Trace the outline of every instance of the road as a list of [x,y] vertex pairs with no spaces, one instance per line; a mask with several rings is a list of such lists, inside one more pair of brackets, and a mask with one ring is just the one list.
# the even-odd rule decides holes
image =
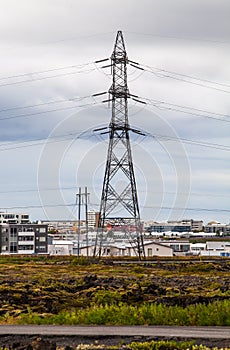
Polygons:
[[71,336],[94,337],[101,336],[107,337],[126,336],[130,337],[135,336],[158,337],[177,337],[195,339],[195,338],[212,339],[230,339],[230,327],[186,327],[164,326],[51,326],[43,325],[39,326],[33,325],[26,326],[4,325],[0,325],[0,335],[35,335],[58,336]]

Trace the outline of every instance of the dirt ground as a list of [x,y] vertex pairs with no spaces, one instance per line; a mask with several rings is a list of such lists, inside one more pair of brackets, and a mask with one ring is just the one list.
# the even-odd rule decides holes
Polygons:
[[[61,349],[64,350],[75,350],[78,345],[82,344],[86,344],[91,345],[90,348],[93,349],[105,349],[111,346],[117,345],[118,349],[126,350],[130,349],[128,345],[132,342],[143,342],[165,340],[173,340],[178,342],[185,341],[190,341],[194,339],[188,338],[184,338],[170,337],[166,338],[158,337],[144,337],[140,336],[130,337],[125,337],[115,336],[111,337],[101,336],[96,338],[94,337],[89,337],[67,336],[62,337],[58,336],[20,336],[14,335],[16,336],[0,336],[0,347],[7,350],[57,350]],[[230,347],[230,340],[210,339],[196,339],[194,344],[201,345],[199,344],[205,345],[211,348],[214,347],[222,348],[226,347]]]

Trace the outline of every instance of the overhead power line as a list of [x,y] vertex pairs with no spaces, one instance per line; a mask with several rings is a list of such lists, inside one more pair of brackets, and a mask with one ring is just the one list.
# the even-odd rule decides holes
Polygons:
[[65,134],[54,136],[48,136],[44,138],[42,138],[26,141],[16,143],[9,143],[11,142],[4,144],[5,143],[0,144],[0,152],[22,148],[33,147],[38,145],[54,143],[58,142],[62,142],[71,139],[71,140],[81,136],[82,138],[86,135],[89,134],[89,130],[84,132],[73,132]]
[[155,67],[154,67],[147,65],[140,64],[138,65],[146,71],[159,77],[168,78],[184,82],[195,85],[214,90],[226,93],[230,93],[230,90],[227,90],[216,87],[215,86],[221,86],[230,88],[230,85],[222,83],[210,81],[210,80],[195,77],[188,75],[162,69]]
[[[96,101],[85,104],[72,106],[67,107],[57,108],[49,110],[41,111],[25,114],[18,115],[5,117],[0,118],[0,121],[4,120],[8,120],[22,118],[30,117],[32,116],[45,114],[55,112],[63,111],[68,110],[72,110],[74,109],[86,107],[94,105],[100,104],[100,102],[94,102]],[[84,97],[87,98],[89,97]],[[90,97],[92,97],[91,95]],[[69,102],[71,102],[70,100]],[[56,101],[55,103],[57,103]]]
[[[34,189],[32,188],[26,189],[22,189],[6,190],[0,191],[0,194],[8,194],[13,193],[11,194],[18,193],[37,193],[41,192],[64,191],[75,190],[75,192],[77,188],[76,184],[75,186],[68,186],[50,187],[38,188]],[[161,191],[151,190],[152,195],[153,194],[162,194],[172,195],[189,196],[202,197],[206,196],[216,198],[229,198],[229,195],[225,194],[216,194],[204,192],[180,192],[180,193],[169,191]],[[102,188],[99,186],[93,186],[92,189],[96,189],[100,190]],[[139,188],[138,193],[146,193],[146,191],[144,190],[140,190]]]
[[154,75],[163,78],[168,78],[185,82],[191,84],[196,85],[210,89],[216,90],[221,92],[230,93],[230,90],[225,90],[211,85],[221,86],[230,88],[230,85],[209,80],[200,78],[185,74],[170,71],[156,67],[151,66],[138,63],[135,63],[135,65],[132,64],[132,66],[138,69],[141,69]]
[[[230,89],[230,84],[227,84],[213,81],[206,79],[185,74],[160,68],[143,64],[136,62],[130,61],[129,59],[128,63],[133,67],[140,70],[148,72],[155,75],[159,77],[168,78],[177,80],[192,84],[211,89],[227,93],[230,93],[230,90],[225,90],[214,86],[220,86],[225,87]],[[106,68],[111,66],[109,65],[107,66],[103,66],[100,68]]]
[[216,82],[210,80],[204,79],[197,77],[192,76],[190,75],[179,73],[174,71],[170,71],[156,67],[149,66],[140,64],[141,67],[146,67],[152,70],[155,70],[160,72],[173,74],[181,76],[186,78],[190,78],[194,80],[200,81],[208,83],[215,85],[223,86],[225,87],[229,87],[230,89],[230,85],[228,84]]
[[33,76],[31,79],[18,81],[10,82],[2,84],[0,84],[0,87],[10,86],[12,85],[16,85],[38,81],[50,79],[60,77],[68,76],[77,74],[86,73],[93,72],[91,71],[97,70],[97,67],[93,67],[95,68],[91,68],[86,71],[86,70],[77,71],[64,73],[49,76],[33,78]]
[[[146,103],[148,105],[150,105],[162,110],[176,111],[181,113],[188,114],[199,117],[211,119],[216,120],[221,122],[225,122],[229,123],[230,119],[229,120],[221,118],[218,118],[218,116],[226,118],[230,118],[230,116],[230,115],[219,113],[209,111],[192,107],[175,104],[160,100],[152,99],[151,99],[140,97],[140,99]],[[136,101],[138,100],[134,99],[132,100]]]
[[[210,208],[189,207],[182,208],[182,207],[159,206],[140,206],[141,208],[146,209],[157,209],[155,208],[162,210],[177,210],[192,211],[211,212],[215,212],[219,213],[221,212],[225,213],[229,213],[230,209]],[[30,209],[47,208],[68,207],[76,207],[76,203],[63,203],[59,204],[49,204],[37,205],[17,206],[10,206],[2,208],[3,209],[7,210],[24,209]],[[99,204],[97,203],[89,203],[94,206],[99,206]]]
[[229,46],[229,41],[227,41],[216,39],[201,38],[195,37],[185,36],[167,35],[160,34],[148,33],[138,32],[124,31],[125,33],[139,35],[141,36],[154,37],[166,39],[174,39],[184,41],[189,41],[204,42],[216,44],[228,44]]
[[[209,111],[192,107],[175,104],[160,100],[152,99],[136,96],[140,99],[138,100],[132,97],[133,95],[131,97],[135,102],[139,102],[143,101],[143,103],[150,105],[162,110],[176,111],[182,113],[188,114],[200,117],[216,120],[222,122],[230,122],[230,121],[222,118],[218,118],[217,116],[226,118],[230,118],[230,115],[225,114],[216,112]],[[0,113],[27,109],[49,105],[57,104],[78,102],[88,98],[95,97],[105,94],[105,92],[97,94],[79,97],[70,97],[66,99],[60,100],[56,100],[44,102],[29,105],[7,108],[0,109]],[[3,120],[18,118],[22,118],[33,115],[44,113],[49,113],[49,111],[41,111],[33,113],[18,115],[14,116],[0,117],[0,121]],[[50,111],[56,111],[56,109]]]
[[67,99],[57,100],[53,100],[45,102],[38,103],[30,105],[21,106],[15,107],[5,108],[0,110],[0,113],[17,110],[27,109],[36,107],[40,107],[46,105],[62,103],[70,102],[74,102],[81,101],[87,98],[89,98],[93,95],[88,95],[90,96],[78,97],[74,97],[74,96]]
[[[73,138],[74,140],[76,136],[83,136],[88,134],[94,131],[92,130],[88,130],[84,132],[80,132],[76,133],[73,132],[61,135],[32,140],[20,142],[15,144],[16,143],[4,143],[0,144],[0,152],[17,149],[22,148],[33,147],[44,143],[62,142]],[[224,151],[230,151],[230,147],[229,146],[213,143],[206,143],[198,140],[186,139],[188,138],[175,137],[167,135],[155,134],[144,131],[146,130],[141,130],[141,133],[138,134],[139,137],[149,137],[153,139],[158,141],[162,140],[169,141],[186,143],[197,146],[216,149]]]
[[45,69],[47,70],[34,71],[26,73],[16,74],[18,75],[13,75],[2,77],[0,77],[0,80],[5,80],[22,77],[34,75],[46,73],[63,70],[75,68],[80,67],[78,68],[82,67],[82,68],[87,66],[90,65],[94,64],[94,62],[88,62],[90,63],[86,63],[74,65],[69,65],[55,68]]
[[197,207],[193,208],[185,207],[175,207],[163,206],[159,207],[155,206],[144,206],[141,208],[154,209],[159,208],[161,210],[177,210],[192,211],[196,211],[213,212],[224,212],[229,213],[230,211],[229,209],[210,208],[201,208]]
[[[230,122],[230,121],[222,118],[218,118],[217,116],[226,118],[230,118],[230,115],[205,110],[176,104],[170,103],[166,101],[145,98],[136,96],[140,99],[139,100],[132,98],[134,101],[139,102],[144,101],[148,105],[153,106],[159,109],[164,110],[175,111],[200,117],[216,120],[222,122]],[[72,103],[81,101],[88,98],[99,96],[106,93],[97,94],[79,97],[69,97],[68,99],[48,101],[35,104],[15,107],[0,109],[0,113],[27,109],[49,105],[67,103]],[[52,112],[60,110],[66,110],[64,109],[53,109],[55,110],[42,111],[26,114],[10,116],[0,118],[0,120],[7,120],[11,119],[28,117],[34,115]],[[73,108],[75,107],[67,107],[67,109]]]
[[146,132],[143,129],[143,133],[145,133],[145,135],[151,137],[155,139],[162,139],[168,141],[172,141],[186,143],[193,145],[200,146],[204,147],[217,149],[230,152],[230,147],[228,146],[219,144],[203,142],[198,140],[194,140],[185,138],[177,137],[170,136],[157,134],[153,134]]

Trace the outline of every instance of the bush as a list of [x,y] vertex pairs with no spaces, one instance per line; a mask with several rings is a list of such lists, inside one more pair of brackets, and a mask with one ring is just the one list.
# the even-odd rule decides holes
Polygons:
[[72,311],[64,311],[56,315],[46,314],[40,315],[32,312],[29,309],[27,314],[22,314],[18,319],[18,323],[23,324],[56,324],[77,325],[81,324],[94,325],[162,325],[195,326],[230,326],[230,300],[225,300],[223,301],[219,301],[205,305],[204,304],[190,305],[188,307],[184,308],[177,306],[171,306],[169,307],[163,304],[147,303],[137,306],[133,306],[120,303],[116,304],[94,305],[88,308]]

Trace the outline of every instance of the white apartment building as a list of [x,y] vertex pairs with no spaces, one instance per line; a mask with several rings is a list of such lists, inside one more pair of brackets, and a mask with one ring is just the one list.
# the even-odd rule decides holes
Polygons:
[[92,209],[88,211],[87,216],[88,222],[88,226],[89,228],[93,228],[97,227],[98,223],[99,213],[97,212],[93,209]]
[[221,236],[222,235],[230,235],[230,224],[222,224],[216,221],[211,221],[213,222],[209,222],[204,228],[206,233],[210,233],[212,234],[214,233]]
[[3,224],[26,224],[30,223],[30,219],[29,214],[23,213],[16,213],[0,212],[0,225]]

